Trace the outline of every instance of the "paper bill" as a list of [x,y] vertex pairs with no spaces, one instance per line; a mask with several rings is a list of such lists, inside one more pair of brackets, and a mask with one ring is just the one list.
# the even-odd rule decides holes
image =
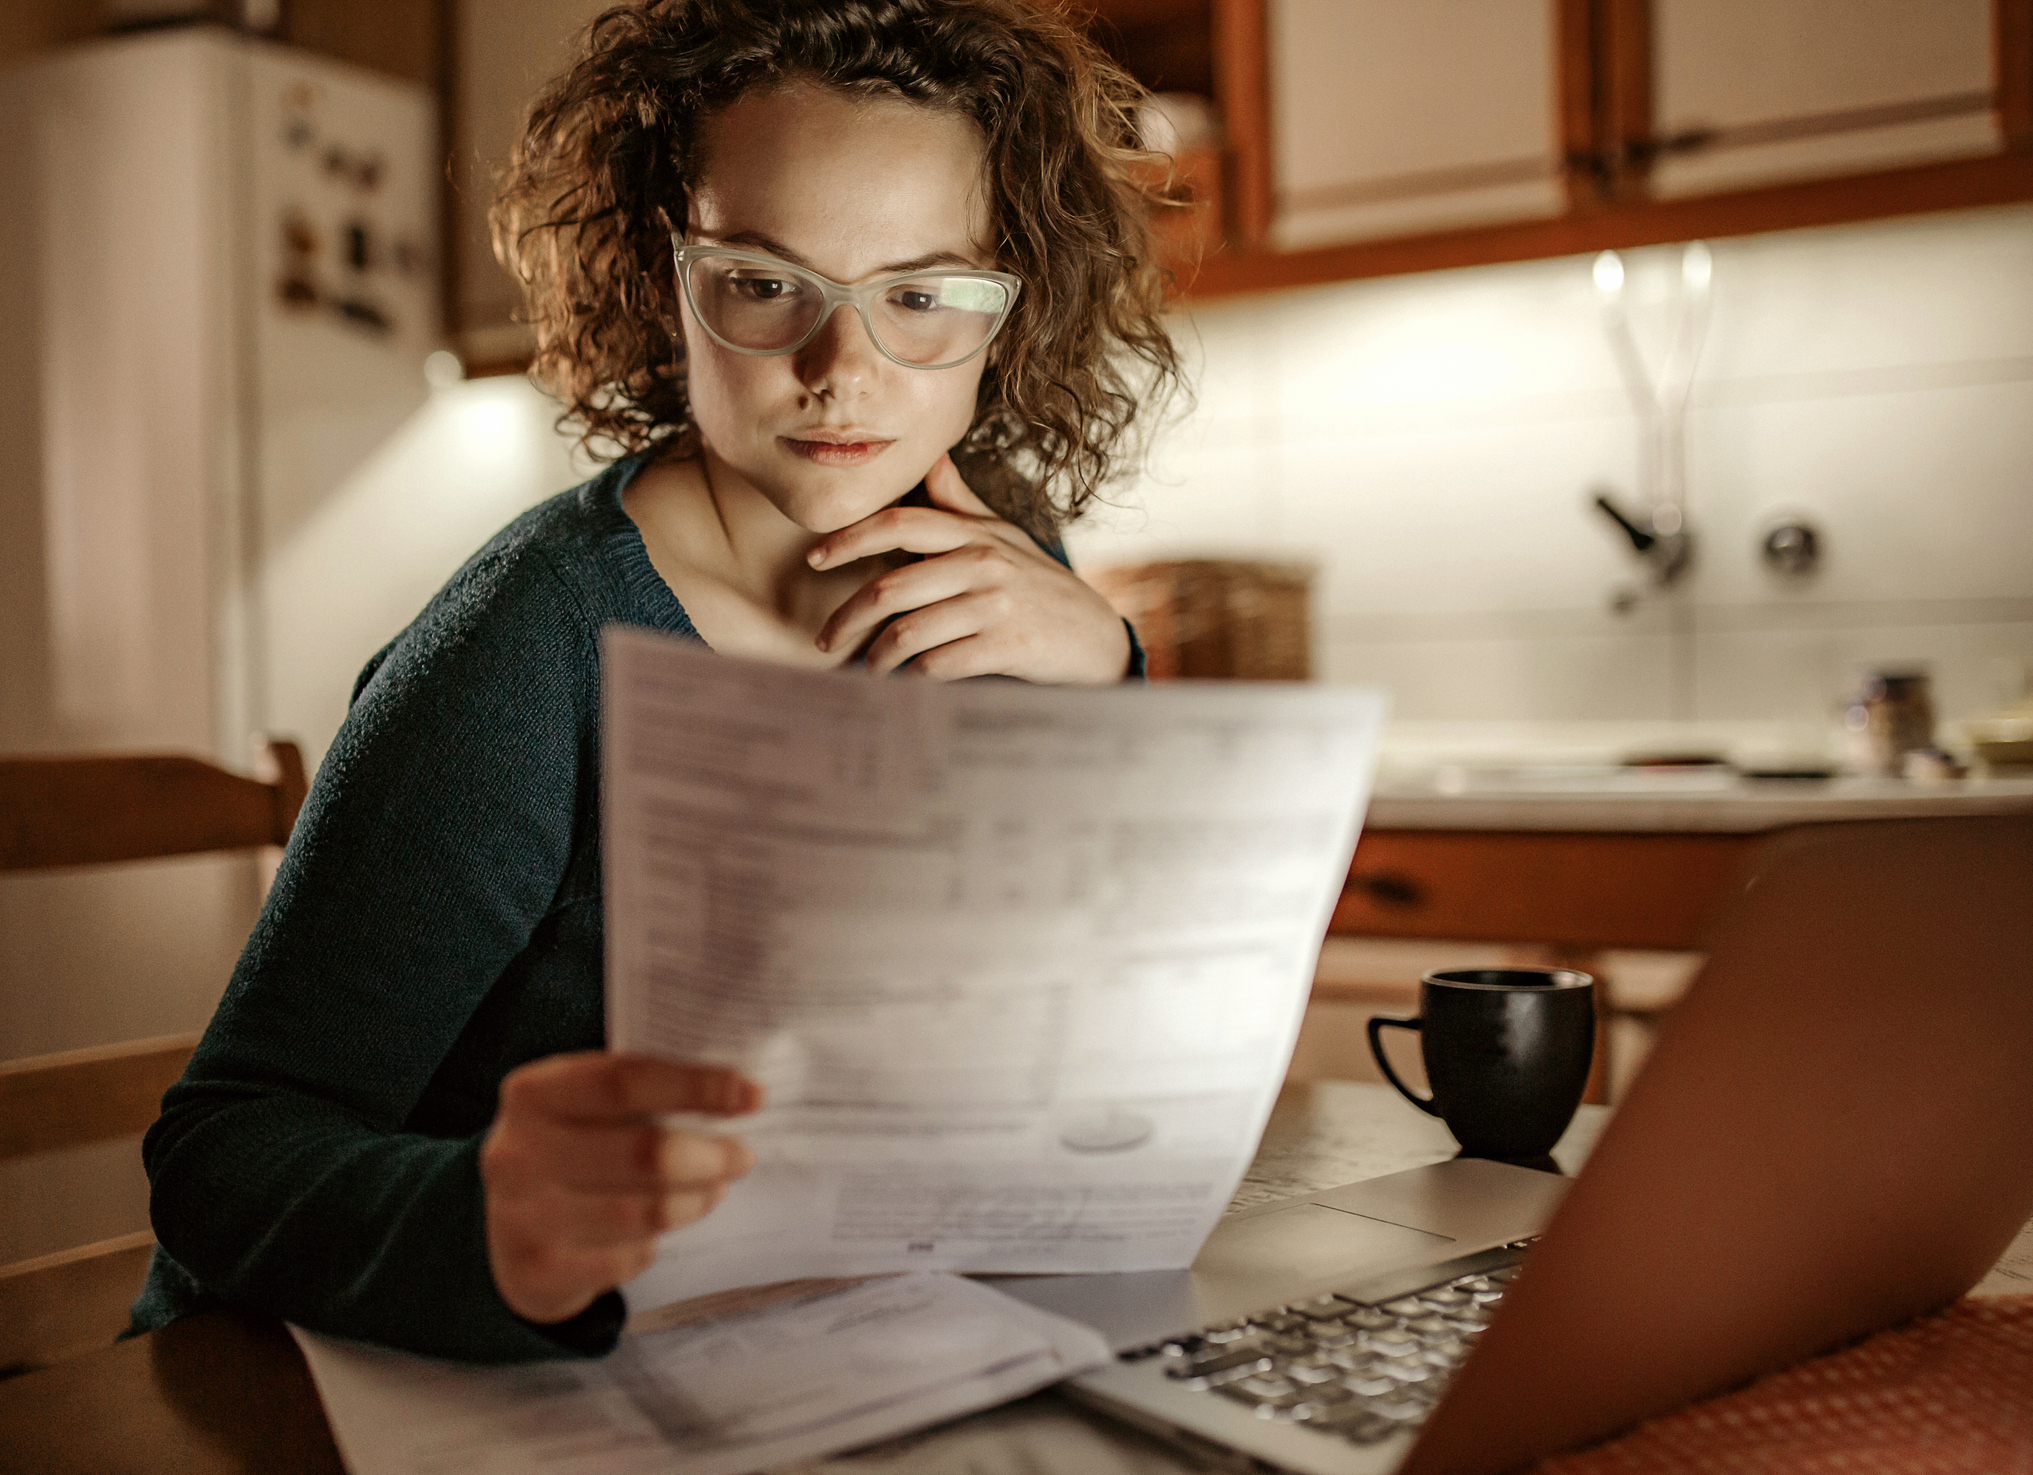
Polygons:
[[758,1311],[625,1339],[607,1358],[491,1368],[449,1363],[291,1329],[309,1366],[350,1475],[637,1475],[681,1469],[688,1475],[734,1475],[806,1461],[996,1405],[1108,1361],[1109,1351],[1094,1332],[957,1277],[921,1274],[875,1280]]
[[756,1282],[922,1269],[1064,1272],[1169,1268],[1189,1263],[1245,1170],[1289,1059],[1323,932],[1345,876],[1373,770],[1386,702],[1374,690],[1198,684],[1071,691],[1001,681],[952,684],[809,672],[731,660],[649,632],[613,629],[605,634],[603,745],[608,1023],[612,1047],[742,1068],[765,1085],[770,1105],[735,1126],[761,1162],[712,1215],[667,1237],[656,1265],[627,1288],[634,1310]]

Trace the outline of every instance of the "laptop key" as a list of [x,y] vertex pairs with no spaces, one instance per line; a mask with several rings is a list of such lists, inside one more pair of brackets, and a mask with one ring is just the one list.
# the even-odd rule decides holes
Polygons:
[[1308,1325],[1308,1320],[1303,1316],[1285,1312],[1278,1312],[1251,1319],[1253,1325],[1276,1332],[1282,1333],[1304,1328]]
[[1396,1319],[1388,1313],[1373,1307],[1357,1306],[1343,1314],[1342,1321],[1348,1326],[1366,1330],[1382,1329],[1395,1325]]
[[1382,1395],[1394,1393],[1400,1386],[1397,1381],[1376,1372],[1365,1372],[1351,1375],[1344,1378],[1341,1385],[1353,1394],[1366,1398],[1374,1398]]
[[1238,1383],[1229,1383],[1214,1389],[1216,1393],[1245,1405],[1261,1416],[1273,1416],[1280,1411],[1297,1407],[1303,1401],[1297,1393],[1269,1396],[1262,1396],[1249,1392]]
[[1420,1314],[1424,1309],[1416,1295],[1383,1303],[1380,1309],[1400,1317],[1408,1317]]
[[1328,1294],[1292,1306],[1290,1310],[1300,1316],[1315,1320],[1339,1320],[1350,1308],[1350,1303]]
[[1210,1355],[1180,1360],[1177,1365],[1167,1368],[1167,1375],[1176,1379],[1201,1379],[1246,1370],[1250,1372],[1269,1371],[1275,1361],[1256,1346],[1238,1349],[1218,1350]]
[[1283,1370],[1288,1377],[1301,1384],[1310,1385],[1334,1383],[1342,1374],[1342,1370],[1330,1364],[1302,1361],[1286,1365]]
[[1371,1412],[1399,1423],[1421,1422],[1429,1411],[1429,1406],[1425,1400],[1401,1395],[1393,1397],[1388,1396],[1374,1400],[1367,1405]]
[[1448,1332],[1451,1328],[1450,1321],[1438,1315],[1428,1315],[1407,1322],[1408,1330],[1428,1335]]
[[1304,1420],[1307,1426],[1330,1432],[1355,1443],[1374,1443],[1397,1433],[1401,1426],[1393,1421],[1376,1415],[1367,1405],[1358,1400],[1329,1408],[1323,1408]]
[[1261,1400],[1278,1398],[1300,1391],[1295,1382],[1275,1371],[1244,1377],[1226,1387],[1254,1396]]
[[1354,1330],[1336,1325],[1331,1330],[1324,1326],[1316,1325],[1312,1337],[1313,1344],[1318,1347],[1330,1349],[1351,1346],[1357,1344],[1360,1334]]

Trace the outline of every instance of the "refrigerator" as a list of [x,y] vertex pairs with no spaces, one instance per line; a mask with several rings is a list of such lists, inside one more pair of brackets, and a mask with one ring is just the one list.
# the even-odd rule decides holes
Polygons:
[[240,763],[256,730],[330,736],[334,661],[360,664],[342,600],[322,599],[350,561],[401,556],[399,527],[376,549],[338,546],[320,518],[327,500],[426,400],[423,360],[439,342],[437,103],[426,89],[216,27],[112,37],[0,73],[0,500],[9,530],[0,618],[9,635],[0,741],[11,747],[177,746]]

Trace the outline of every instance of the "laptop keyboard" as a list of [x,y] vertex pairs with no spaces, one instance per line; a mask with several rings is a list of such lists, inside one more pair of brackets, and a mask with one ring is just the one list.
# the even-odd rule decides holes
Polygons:
[[1490,1320],[1518,1266],[1511,1264],[1460,1276],[1377,1304],[1331,1294],[1223,1324],[1125,1355],[1126,1360],[1158,1359],[1163,1373],[1186,1388],[1238,1402],[1263,1418],[1300,1424],[1357,1443],[1372,1443],[1422,1423]]

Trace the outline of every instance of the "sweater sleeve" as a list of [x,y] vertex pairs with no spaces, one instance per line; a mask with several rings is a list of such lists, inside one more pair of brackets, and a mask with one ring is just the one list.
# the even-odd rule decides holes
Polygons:
[[541,1328],[514,1315],[495,1290],[485,1246],[478,1135],[448,1140],[408,1129],[416,1103],[478,1006],[553,906],[597,783],[594,631],[568,586],[528,549],[469,566],[369,672],[310,792],[269,897],[213,1021],[145,1143],[154,1229],[164,1250],[211,1294],[330,1333],[466,1360],[513,1361],[607,1351],[618,1334],[624,1308],[612,1292],[569,1323]]

